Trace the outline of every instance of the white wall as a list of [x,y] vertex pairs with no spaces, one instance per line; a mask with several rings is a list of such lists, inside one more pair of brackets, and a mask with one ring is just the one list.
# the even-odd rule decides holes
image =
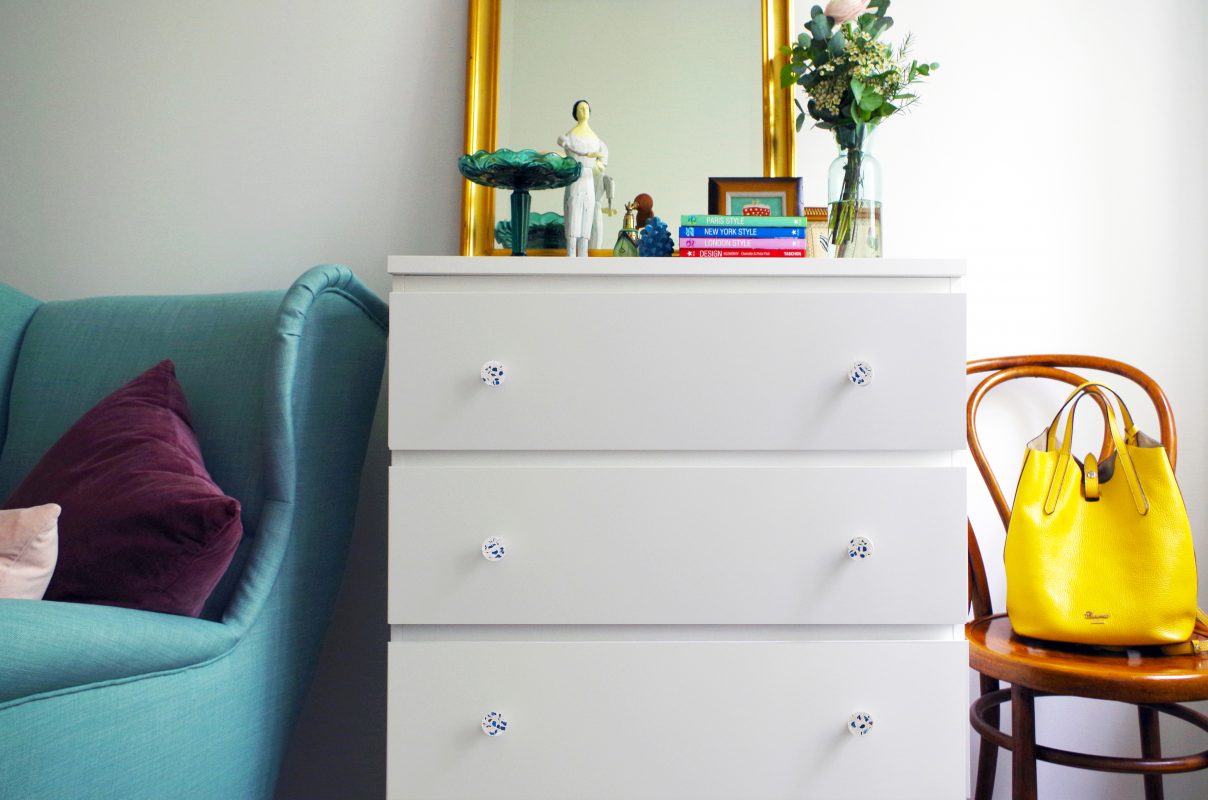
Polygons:
[[[1115,357],[1145,369],[1166,389],[1176,413],[1180,447],[1179,473],[1203,565],[1208,563],[1208,440],[1205,429],[1207,322],[1203,221],[1208,214],[1203,130],[1206,120],[1204,36],[1208,31],[1208,5],[1199,0],[1060,2],[1018,5],[950,0],[893,0],[894,40],[907,30],[915,32],[917,58],[942,62],[916,110],[888,122],[877,134],[874,151],[884,165],[887,256],[962,256],[968,259],[969,358],[1044,352],[1085,353]],[[1040,735],[1046,744],[1091,752],[1139,755],[1135,715],[1129,709],[1075,700],[1038,701]],[[1025,386],[997,389],[982,412],[990,425],[983,442],[1010,497],[1026,441],[1044,428],[1064,392]],[[1140,797],[1141,779],[1040,766],[1040,797],[1113,800]],[[970,469],[971,514],[987,562],[997,610],[1003,610],[1002,530],[978,475]],[[836,152],[825,133],[805,130],[798,139],[807,203],[819,205],[825,200],[824,165]],[[1168,799],[1195,800],[1208,796],[1208,776],[1201,774],[1167,777]],[[1175,722],[1163,730],[1165,753],[1202,751],[1204,738]],[[1000,761],[997,797],[1009,796],[1009,755]],[[1094,413],[1086,415],[1083,452],[1092,449]],[[1208,603],[1208,573],[1201,579],[1200,604]],[[1129,394],[1130,409],[1140,412],[1143,395]],[[801,25],[811,2],[795,3]]]
[[[454,253],[458,245],[460,188],[454,165],[461,146],[466,4],[449,0],[347,0],[340,2],[129,0],[105,3],[0,0],[0,279],[46,299],[109,293],[167,293],[282,288],[307,266],[324,261],[347,262],[379,293],[388,289],[383,260],[389,253]],[[886,172],[886,241],[892,256],[967,256],[971,357],[1049,350],[1113,355],[1148,369],[1170,392],[1180,424],[1180,472],[1201,554],[1208,553],[1205,415],[1205,261],[1200,227],[1205,216],[1203,49],[1208,13],[1201,0],[1166,0],[1141,7],[1118,0],[1018,6],[954,0],[895,0],[893,14],[918,36],[917,53],[943,64],[915,114],[888,122],[876,145]],[[288,798],[381,797],[384,785],[385,443],[380,423],[370,458],[351,563],[312,696],[287,763],[280,794]],[[1132,716],[1078,705],[1056,711],[1041,701],[1041,736],[1061,747],[1077,734],[1099,751],[1135,747]],[[1139,780],[1041,768],[1041,797],[1113,799],[1139,796]],[[1000,470],[1010,477],[1023,442],[1044,424],[1052,397],[1001,414],[989,436]],[[807,203],[822,204],[831,145],[820,132],[804,131],[799,140]],[[983,501],[972,509],[993,571],[1002,540]],[[1201,775],[1168,778],[1170,800],[1202,800],[1208,780]],[[1165,737],[1168,748],[1201,749],[1203,743],[1171,727]]]

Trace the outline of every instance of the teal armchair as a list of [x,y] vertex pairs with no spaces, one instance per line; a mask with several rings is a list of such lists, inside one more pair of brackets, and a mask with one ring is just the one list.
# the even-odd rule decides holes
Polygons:
[[245,537],[200,619],[110,607],[51,602],[0,600],[0,800],[270,799],[284,752],[314,667],[341,575],[355,513],[359,479],[385,360],[387,307],[345,268],[325,265],[304,273],[287,292],[165,297],[125,297],[42,303],[0,283],[0,503],[52,444],[94,402],[157,362],[170,357],[189,402],[204,458],[216,483],[241,502]]

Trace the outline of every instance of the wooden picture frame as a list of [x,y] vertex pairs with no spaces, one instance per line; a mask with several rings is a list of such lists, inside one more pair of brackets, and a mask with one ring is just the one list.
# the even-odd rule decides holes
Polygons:
[[802,179],[798,177],[710,177],[708,183],[708,214],[742,216],[742,207],[754,203],[763,203],[770,206],[770,216],[800,216],[802,212]]
[[802,212],[807,222],[806,228],[807,256],[813,258],[822,258],[829,257],[829,242],[828,211],[827,207],[805,207]]

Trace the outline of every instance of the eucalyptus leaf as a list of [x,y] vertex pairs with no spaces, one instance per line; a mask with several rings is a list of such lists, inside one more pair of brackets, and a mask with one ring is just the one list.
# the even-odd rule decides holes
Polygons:
[[855,98],[856,102],[860,102],[863,96],[866,86],[857,78],[853,77],[850,82],[850,88]]
[[800,33],[797,40],[799,45],[803,47],[808,47],[813,38],[805,33]]
[[829,41],[828,50],[833,56],[837,56],[842,55],[846,47],[846,40],[841,30],[836,30]]
[[886,14],[891,0],[873,0],[869,4],[869,10],[874,11],[876,18],[881,18]]
[[824,42],[829,39],[831,32],[831,25],[827,16],[820,13],[813,16],[812,20],[809,26],[815,40],[819,40]]
[[795,125],[795,131],[800,132],[803,126],[805,119],[805,113],[797,114]]
[[930,72],[930,65],[926,64],[921,64],[917,66],[917,73],[925,76],[929,76]]
[[810,19],[824,14],[822,6],[818,5],[813,5],[810,11]]

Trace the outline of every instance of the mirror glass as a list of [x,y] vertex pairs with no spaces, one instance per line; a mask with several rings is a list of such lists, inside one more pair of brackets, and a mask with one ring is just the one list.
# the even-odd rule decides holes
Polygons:
[[[574,102],[585,98],[591,106],[590,127],[607,148],[606,174],[612,178],[614,215],[605,214],[598,247],[611,251],[623,222],[624,205],[641,192],[653,196],[653,213],[664,220],[675,236],[681,214],[706,213],[709,176],[758,176],[763,173],[762,26],[760,3],[718,0],[501,0],[499,26],[497,148],[563,152],[557,140],[577,124],[571,115]],[[563,213],[564,189],[533,191],[531,214]],[[495,199],[495,222],[510,219],[509,192],[498,190]]]

